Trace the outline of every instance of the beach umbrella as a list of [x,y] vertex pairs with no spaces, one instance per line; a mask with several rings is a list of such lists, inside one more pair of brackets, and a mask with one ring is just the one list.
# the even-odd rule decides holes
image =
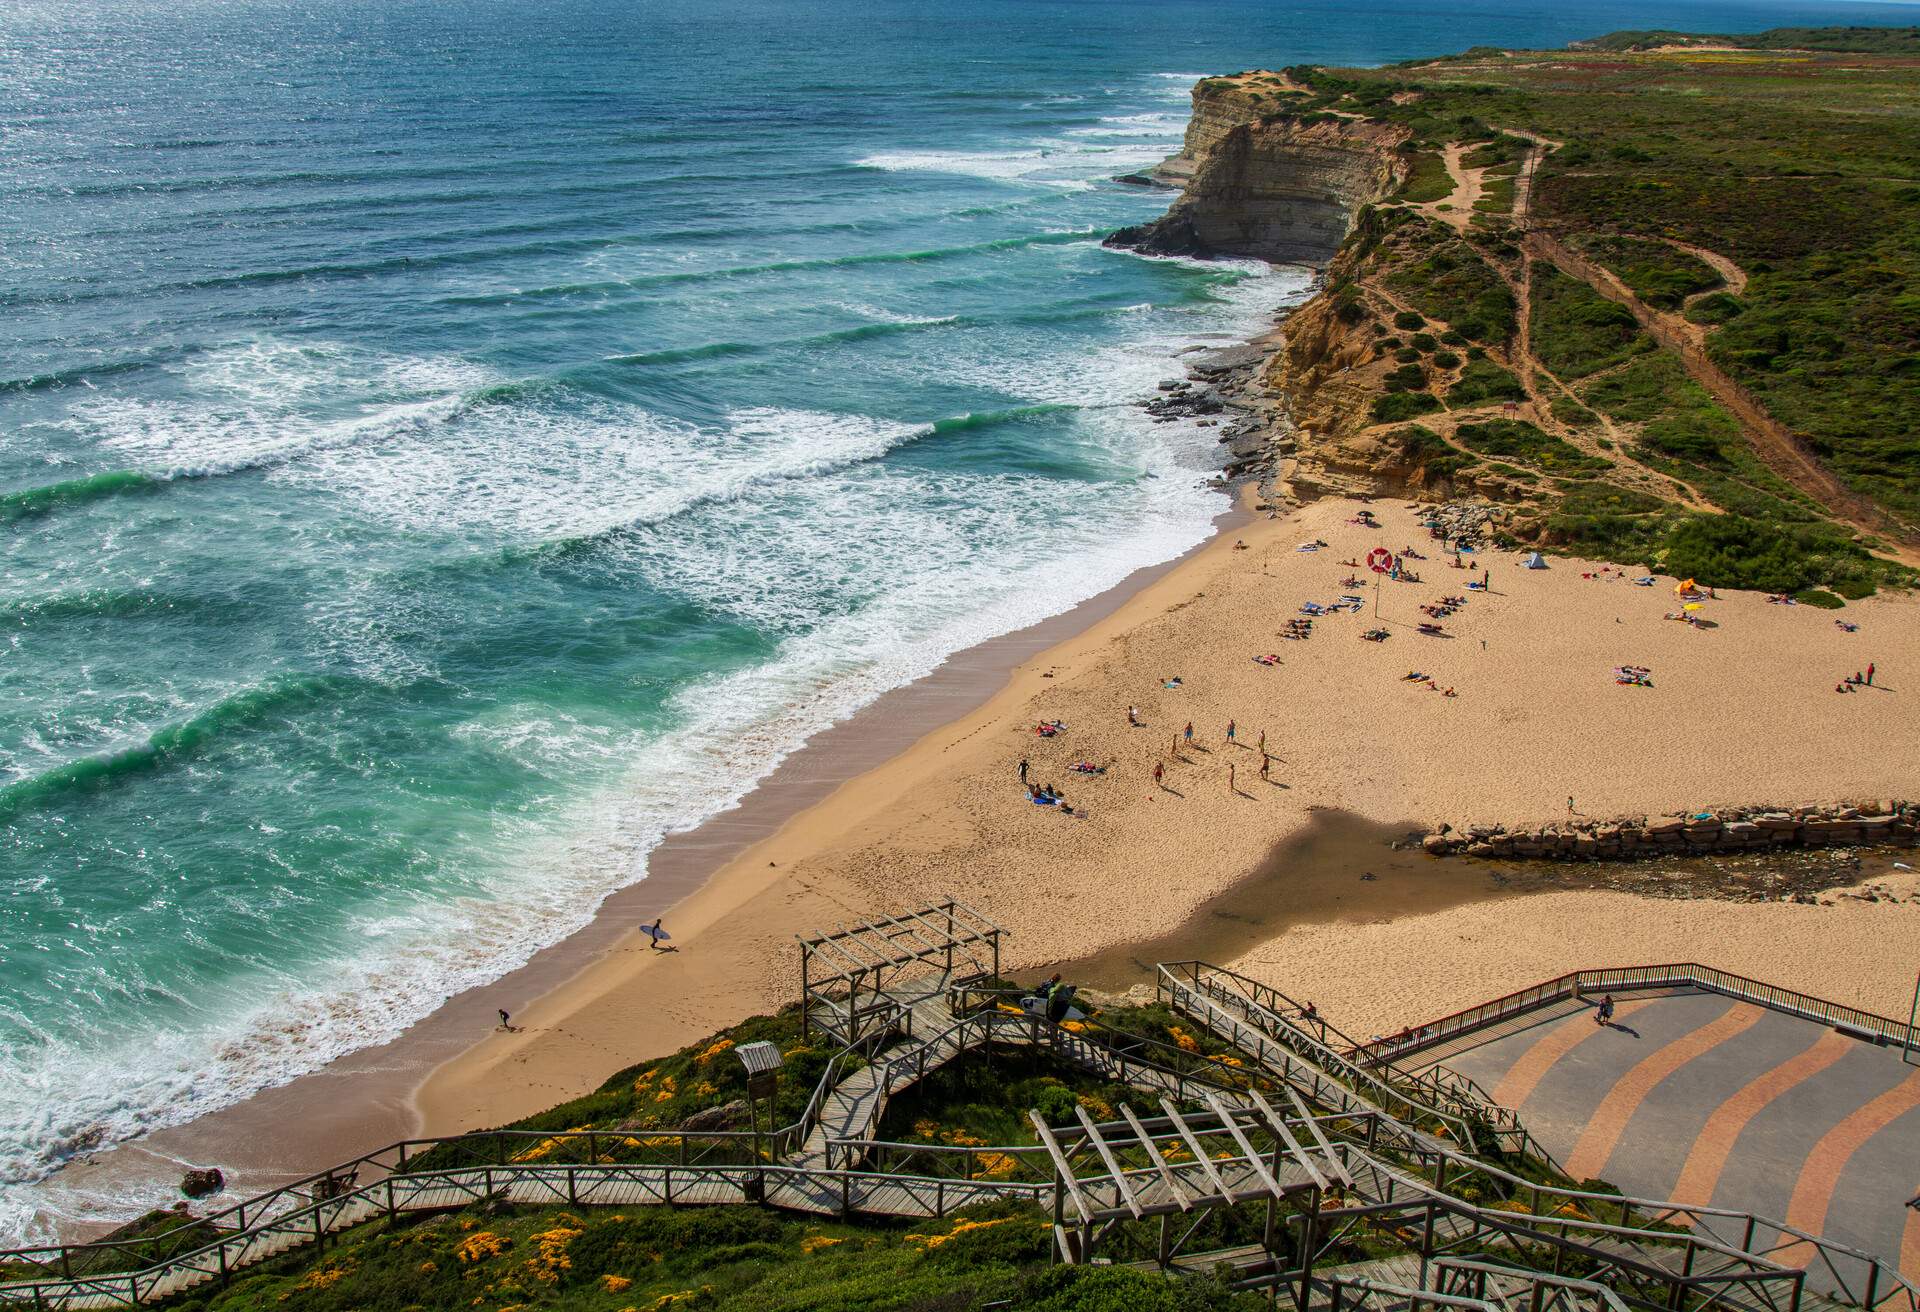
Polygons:
[[1683,595],[1699,591],[1694,580],[1690,578],[1677,584],[1674,590],[1677,595]]

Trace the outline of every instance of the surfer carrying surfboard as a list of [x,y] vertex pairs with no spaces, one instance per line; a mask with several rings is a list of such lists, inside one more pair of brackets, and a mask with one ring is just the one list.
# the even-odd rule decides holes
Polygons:
[[662,918],[657,918],[651,926],[642,926],[642,932],[650,937],[650,950],[666,950],[671,951],[676,949],[663,949],[661,944],[670,940],[670,934],[662,928]]

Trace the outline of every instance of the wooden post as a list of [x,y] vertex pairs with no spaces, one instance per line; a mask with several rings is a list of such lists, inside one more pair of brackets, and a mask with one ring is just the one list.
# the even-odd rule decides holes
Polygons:
[[802,1035],[803,1042],[810,1037],[810,950],[803,940],[800,945],[801,955],[802,994],[801,1005]]
[[1311,1280],[1315,1247],[1317,1242],[1318,1216],[1321,1194],[1320,1188],[1316,1185],[1310,1189],[1308,1197],[1308,1209],[1303,1228],[1303,1237],[1299,1307],[1306,1308],[1309,1304],[1311,1296]]

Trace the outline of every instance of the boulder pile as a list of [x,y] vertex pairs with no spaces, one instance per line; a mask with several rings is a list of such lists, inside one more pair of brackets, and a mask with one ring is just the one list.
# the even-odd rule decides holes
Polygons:
[[1532,829],[1511,830],[1499,825],[1474,825],[1462,830],[1446,826],[1421,838],[1423,849],[1434,856],[1463,855],[1484,858],[1571,860],[1614,860],[1775,848],[1871,845],[1914,846],[1920,826],[1920,804],[1891,801],[1795,807],[1727,809],[1676,813],[1660,818],[1567,821]]

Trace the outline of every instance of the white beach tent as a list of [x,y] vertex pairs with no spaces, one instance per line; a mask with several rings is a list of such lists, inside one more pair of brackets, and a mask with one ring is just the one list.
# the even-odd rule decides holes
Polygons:
[[1523,563],[1526,568],[1533,569],[1545,569],[1549,567],[1539,551],[1533,551]]

